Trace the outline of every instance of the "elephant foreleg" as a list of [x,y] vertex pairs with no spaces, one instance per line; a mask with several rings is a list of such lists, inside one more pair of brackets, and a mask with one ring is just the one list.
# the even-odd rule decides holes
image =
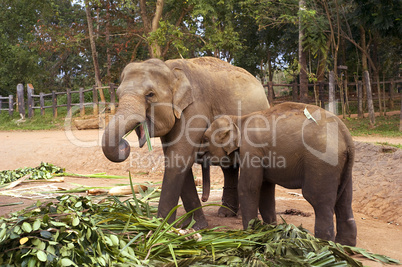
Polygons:
[[[164,177],[163,177],[161,194],[160,199],[158,206],[158,217],[166,218],[170,212],[178,203],[181,191],[176,188],[182,188],[185,179],[184,178],[182,173],[178,170],[174,168],[165,168]],[[172,215],[168,218],[168,222],[171,223],[175,220],[176,216],[176,211],[171,214]]]
[[[200,209],[194,212],[194,219],[197,221],[194,227],[199,229],[207,227],[207,222],[201,208],[201,205],[196,189],[193,175],[191,170],[194,160],[191,154],[182,154],[180,155],[174,152],[174,149],[170,149],[164,148],[165,160],[165,170],[162,185],[162,189],[158,209],[158,217],[166,218],[174,207],[176,207],[178,203],[179,197],[181,197],[186,211],[190,211],[199,207]],[[174,222],[176,217],[176,212],[173,212],[168,221],[170,223]],[[188,159],[185,161],[181,160],[183,159]]]
[[218,211],[218,215],[222,217],[232,217],[236,216],[239,209],[239,204],[237,186],[238,182],[239,168],[238,166],[232,166],[230,167],[223,167],[221,168],[223,172],[224,176],[224,183],[222,201],[222,205],[225,207],[220,207]]
[[195,185],[193,173],[191,167],[186,173],[185,181],[182,188],[181,195],[184,207],[187,213],[195,209],[198,209],[193,212],[193,217],[196,222],[193,227],[196,230],[203,229],[209,227],[202,209],[201,208],[201,203],[198,196]]
[[258,218],[258,211],[260,199],[260,195],[263,178],[263,169],[261,168],[245,167],[241,169],[239,181],[239,186],[238,190],[240,205],[242,216],[243,228],[247,230],[250,220]]
[[264,222],[268,224],[272,224],[276,223],[275,199],[275,184],[267,182],[263,182],[260,192],[259,211]]

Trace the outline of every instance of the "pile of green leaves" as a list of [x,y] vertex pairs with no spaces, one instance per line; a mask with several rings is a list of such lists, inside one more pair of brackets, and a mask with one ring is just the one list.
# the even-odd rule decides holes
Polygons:
[[47,179],[52,178],[53,173],[54,174],[59,174],[64,172],[64,169],[61,168],[53,165],[49,163],[45,163],[43,162],[37,167],[31,167],[21,168],[14,170],[10,170],[0,171],[0,185],[8,183],[13,182],[26,175],[31,174],[31,177],[28,179],[34,180],[43,179]]
[[[169,225],[166,219],[156,218],[156,208],[147,204],[153,192],[141,192],[143,197],[130,199],[123,202],[115,197],[109,197],[97,203],[91,198],[65,195],[58,198],[58,202],[42,204],[38,203],[34,207],[15,214],[10,218],[0,218],[0,266],[7,266],[202,266],[220,266],[224,265],[237,266],[363,266],[348,255],[359,253],[369,258],[387,263],[397,263],[399,262],[384,256],[371,254],[361,249],[341,245],[315,238],[302,228],[284,223],[277,226],[263,225],[258,221],[253,221],[248,231],[233,230],[225,231],[217,229],[208,229],[195,232],[183,233],[173,226],[191,217],[191,213],[185,214]],[[195,238],[195,233],[201,235],[203,239]],[[177,206],[169,215],[173,213]]]

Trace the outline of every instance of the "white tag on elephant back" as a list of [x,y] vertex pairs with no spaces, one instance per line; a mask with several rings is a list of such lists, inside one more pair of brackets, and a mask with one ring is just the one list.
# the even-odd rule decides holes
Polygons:
[[317,121],[315,120],[307,109],[307,107],[305,107],[304,111],[304,115],[308,118],[306,119],[311,119],[312,120],[318,125]]

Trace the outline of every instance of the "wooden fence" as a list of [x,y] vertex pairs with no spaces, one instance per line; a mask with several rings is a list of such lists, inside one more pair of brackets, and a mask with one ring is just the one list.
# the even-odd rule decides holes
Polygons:
[[[363,86],[363,82],[361,81],[349,83],[341,83],[341,87],[334,79],[330,82],[321,82],[313,84],[308,84],[309,89],[313,88],[314,98],[310,98],[310,103],[315,104],[325,109],[325,104],[330,104],[328,103],[337,99],[341,102],[343,112],[348,112],[350,97],[352,96],[354,101],[357,101],[358,111],[359,114],[363,112],[363,94],[362,90]],[[263,85],[267,91],[267,97],[270,103],[278,103],[288,101],[299,102],[299,84],[295,83],[289,84],[276,84],[269,82]],[[402,83],[402,80],[394,80],[392,81],[386,81],[380,82],[381,90],[381,100],[386,107],[385,102],[387,102],[390,109],[394,109],[394,99],[399,93],[394,89],[398,88],[398,84]],[[292,98],[279,96],[276,96],[274,92],[274,87],[287,87],[287,92],[292,94]],[[376,95],[378,100],[378,90],[373,88],[372,94]],[[371,87],[377,87],[377,82],[371,82]],[[334,95],[335,96],[330,96],[332,86]],[[387,85],[388,87],[388,92],[385,91]]]
[[[9,115],[12,116],[14,111],[14,104],[13,95],[9,95],[8,97],[4,97],[0,95],[0,114],[2,110],[7,111],[8,111]],[[3,102],[4,102],[9,106],[6,108],[3,107]]]
[[[112,114],[115,114],[116,100],[116,85],[110,82],[109,86],[101,87],[94,87],[90,89],[79,88],[79,90],[75,91],[68,89],[64,92],[59,92],[53,91],[47,94],[44,93],[34,94],[34,88],[31,84],[27,84],[27,109],[29,118],[33,117],[35,113],[34,110],[39,108],[41,116],[45,115],[45,109],[52,109],[54,118],[58,117],[58,108],[63,107],[67,107],[67,114],[71,116],[73,106],[79,107],[80,112],[80,116],[85,116],[85,106],[93,106],[93,115],[98,115],[99,109],[98,90],[108,89],[110,96],[110,102],[102,103],[110,108]],[[18,84],[17,89],[18,109],[20,114],[25,115],[24,93],[23,84]],[[86,103],[84,95],[88,92],[92,92],[92,101]],[[58,97],[65,95],[66,97],[66,104],[58,104]],[[79,94],[79,101],[75,103],[72,99],[74,94]]]
[[[286,97],[280,96],[276,96],[272,89],[275,87],[284,87],[289,88],[287,92],[292,93],[292,102],[299,102],[299,84],[295,83],[287,84],[276,84],[272,82],[268,82],[267,84],[263,84],[267,91],[267,96],[270,102],[276,101],[277,103],[281,102],[281,98],[286,99]],[[316,87],[318,88],[318,97],[319,95],[318,101],[324,103],[328,100],[329,96],[329,90],[324,88],[329,87],[329,82],[320,82],[313,84],[308,84],[309,90],[314,91],[310,89]],[[395,89],[397,84],[402,83],[402,80],[397,80],[393,81],[388,81],[380,82],[381,85],[390,85],[389,92],[388,90],[388,95],[391,99],[398,93]],[[347,86],[349,88],[355,88],[355,90],[348,90],[349,94],[355,95],[357,98],[358,90],[358,84],[362,85],[362,81],[348,83]],[[372,82],[371,85],[376,85],[376,82]],[[310,102],[312,103],[316,101],[313,99]],[[337,90],[338,98],[340,92]],[[285,101],[290,101],[288,100],[282,100]]]
[[[117,85],[112,83],[108,86],[102,87],[94,87],[90,89],[85,89],[81,88],[75,91],[68,89],[64,92],[54,92],[46,94],[43,93],[35,94],[35,90],[31,84],[27,84],[27,97],[25,98],[23,85],[18,83],[16,100],[17,109],[21,117],[25,118],[26,110],[30,119],[35,114],[34,110],[39,109],[42,116],[44,115],[46,109],[51,109],[53,113],[53,117],[57,117],[59,107],[67,107],[67,114],[71,115],[73,107],[78,107],[80,111],[80,116],[85,116],[85,107],[92,106],[94,115],[98,115],[100,104],[107,106],[113,115],[115,113],[116,103],[116,91]],[[362,82],[352,83],[344,83],[343,85],[332,80],[332,84],[329,82],[323,82],[307,85],[314,90],[314,98],[309,98],[310,102],[322,107],[337,99],[341,102],[343,114],[348,108],[350,95],[357,96],[359,114],[362,110]],[[267,91],[267,97],[270,103],[278,103],[286,101],[290,101],[299,102],[299,84],[295,83],[289,84],[276,84],[270,82],[263,85]],[[383,86],[382,95],[382,101],[388,100],[390,109],[393,108],[393,99],[397,93],[395,90],[402,81],[401,79],[394,81],[379,82]],[[14,110],[14,97],[11,95],[7,97],[0,96],[0,111],[7,110],[12,117]],[[99,102],[98,91],[108,89],[110,97],[110,102],[102,103]],[[275,96],[274,87],[280,87],[287,88],[287,92],[293,97],[285,97]],[[92,101],[85,102],[84,94],[92,91]],[[66,99],[63,104],[58,104],[58,97],[66,95]],[[73,101],[73,94],[79,94],[78,101]],[[388,97],[386,97],[385,85],[389,85],[388,92]],[[8,108],[3,108],[4,100],[8,103]],[[336,95],[331,98],[330,93],[336,91]],[[373,90],[372,93],[377,94],[377,90]],[[372,87],[377,83],[371,82]],[[27,105],[25,105],[25,99],[27,100]]]

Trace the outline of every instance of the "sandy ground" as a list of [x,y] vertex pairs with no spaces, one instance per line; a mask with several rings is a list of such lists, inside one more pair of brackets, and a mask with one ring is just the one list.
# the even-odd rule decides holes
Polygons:
[[[29,166],[33,167],[37,166],[42,162],[48,162],[66,168],[67,172],[86,174],[104,172],[112,174],[129,176],[127,171],[131,171],[135,182],[151,182],[158,183],[162,180],[163,168],[162,150],[159,139],[152,139],[153,151],[149,152],[146,148],[138,149],[138,143],[134,134],[128,138],[133,149],[130,158],[122,163],[112,163],[105,158],[101,150],[100,144],[101,130],[86,130],[84,131],[54,131],[0,132],[0,170],[6,170]],[[358,237],[357,246],[375,253],[384,254],[402,261],[402,194],[402,150],[385,148],[367,143],[386,142],[393,144],[402,144],[402,138],[356,137],[356,158],[354,170],[354,202],[353,206],[358,229]],[[65,183],[51,184],[40,184],[28,183],[14,189],[23,189],[13,193],[14,197],[0,194],[0,204],[24,202],[20,205],[0,207],[0,216],[4,216],[13,211],[19,210],[47,196],[45,195],[35,196],[32,191],[40,191],[52,189],[59,187],[66,188],[74,188],[78,185],[95,186],[111,186],[128,183],[128,179],[114,180],[79,178],[66,178]],[[300,225],[313,232],[314,222],[314,213],[312,207],[302,198],[300,190],[290,190],[277,186],[276,195],[278,219],[280,215],[289,223]],[[221,218],[217,216],[217,206],[204,208],[210,227],[222,225],[232,228],[241,229],[241,217],[233,218]],[[220,203],[223,181],[223,177],[219,168],[212,167],[212,190],[210,200],[206,203]],[[306,217],[282,214],[288,209],[295,209],[310,215]],[[365,265],[372,266],[382,266],[379,262],[365,261]],[[201,172],[199,166],[194,166],[194,172],[197,177],[201,177]],[[31,189],[40,185],[40,189]]]

